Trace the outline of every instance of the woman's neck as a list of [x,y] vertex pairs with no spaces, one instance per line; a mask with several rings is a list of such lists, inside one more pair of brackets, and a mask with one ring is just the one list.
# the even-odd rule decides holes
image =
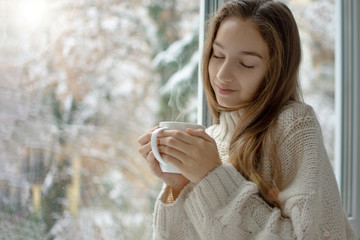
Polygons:
[[220,127],[219,138],[226,142],[230,142],[232,136],[234,132],[239,120],[242,113],[242,110],[235,110],[237,111],[225,112],[225,111],[220,113],[219,124]]

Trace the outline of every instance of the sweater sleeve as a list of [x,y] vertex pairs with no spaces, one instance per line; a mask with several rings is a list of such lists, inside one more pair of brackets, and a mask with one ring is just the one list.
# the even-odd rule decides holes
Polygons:
[[288,218],[283,218],[279,209],[272,208],[264,201],[259,196],[256,184],[245,180],[233,166],[228,163],[218,167],[197,185],[187,199],[185,203],[185,210],[201,239],[232,239],[236,238],[241,239],[295,239],[292,226],[292,221]]
[[165,198],[168,194],[169,189],[165,183],[155,203],[153,219],[153,240],[167,239],[178,240],[182,239],[186,239],[184,236],[189,229],[186,229],[192,227],[187,216],[183,207],[186,196],[192,189],[194,185],[190,182],[182,191],[174,203],[168,204],[165,203]]
[[282,130],[283,138],[279,147],[279,154],[282,162],[286,166],[295,166],[286,162],[296,162],[296,175],[280,195],[284,210],[271,207],[259,196],[257,185],[247,180],[230,164],[224,164],[218,167],[198,183],[189,194],[184,204],[186,214],[192,223],[201,239],[318,239],[350,239],[354,238],[346,218],[342,211],[340,199],[332,169],[324,149],[320,128],[312,110],[307,109],[298,120],[291,121],[290,127]]

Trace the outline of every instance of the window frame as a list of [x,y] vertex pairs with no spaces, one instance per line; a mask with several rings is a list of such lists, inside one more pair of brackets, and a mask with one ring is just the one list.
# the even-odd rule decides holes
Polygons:
[[[209,15],[215,13],[224,2],[224,0],[200,0],[200,11],[199,32],[200,30],[199,37],[199,46],[200,56],[202,56],[203,50],[203,45],[205,37],[206,28],[207,20],[209,19]],[[201,60],[199,65],[198,92],[198,106],[197,119],[198,123],[203,125],[207,127],[212,124],[212,118],[210,110],[207,105],[204,91],[202,81],[202,72],[201,74],[202,66]]]
[[[335,173],[343,203],[344,209],[348,216],[350,223],[356,234],[360,237],[360,164],[360,95],[360,70],[358,66],[360,66],[360,32],[358,29],[360,25],[360,3],[356,0],[335,0],[336,5],[337,30],[336,35],[335,58],[335,69],[336,73],[335,80],[335,109],[337,121],[335,128],[336,133],[335,138]],[[200,0],[200,31],[199,48],[202,52],[205,35],[205,28],[208,16],[216,11],[224,2],[224,0]],[[207,106],[205,96],[202,85],[201,68],[199,66],[199,81],[198,94],[199,98],[198,109],[198,122],[206,126],[211,126],[211,114]]]
[[360,25],[360,3],[356,0],[336,0],[336,11],[337,25],[335,55],[335,69],[336,73],[335,82],[335,100],[336,98],[335,108],[337,120],[336,127],[336,140],[335,172],[339,187],[344,209],[348,216],[351,225],[357,236],[360,237],[360,185],[359,180],[360,166],[359,161],[360,155],[360,151],[359,147],[360,143],[360,97],[359,99],[360,87],[359,81],[360,75],[359,64],[360,54],[359,48],[360,40],[360,32],[358,29]]

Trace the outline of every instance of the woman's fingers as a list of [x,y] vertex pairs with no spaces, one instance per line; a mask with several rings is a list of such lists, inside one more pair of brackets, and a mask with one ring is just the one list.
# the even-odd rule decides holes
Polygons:
[[154,128],[149,130],[143,135],[138,138],[137,141],[140,145],[143,145],[149,142],[151,139],[152,132],[158,128],[160,127],[156,127]]
[[183,175],[192,182],[197,183],[205,176],[219,165],[222,165],[216,144],[216,141],[212,138],[203,130],[197,129],[195,130],[191,129],[187,129],[186,133],[178,131],[164,131],[162,138],[160,138],[160,148],[162,152],[163,159],[178,168]]
[[140,147],[138,151],[141,155],[142,157],[147,158],[148,155],[151,150],[151,145],[150,140],[151,142],[151,136],[154,130],[155,130],[160,127],[156,127],[154,128],[149,130],[143,135],[138,138],[137,141],[139,143]]
[[186,159],[195,157],[194,152],[197,153],[198,148],[206,148],[207,144],[216,145],[215,140],[208,135],[204,130],[198,129],[195,130],[191,129],[187,129],[187,133],[179,131],[169,130],[165,130],[159,134],[159,150],[161,146],[162,148],[158,151],[161,153],[165,153],[169,155],[178,160],[183,161]]
[[186,154],[173,148],[166,146],[159,146],[159,151],[161,155],[163,160],[169,163],[174,165],[175,167],[179,167],[182,163],[183,160],[187,158]]
[[138,151],[142,157],[146,159],[151,150],[151,144],[149,143],[142,145],[139,149]]
[[[154,130],[160,127],[156,127],[148,131],[142,136],[138,138],[138,142],[140,146],[138,151],[145,160],[150,169],[153,173],[156,176],[163,180],[167,185],[176,190],[181,191],[185,185],[189,183],[189,180],[182,175],[183,174],[178,174],[162,172],[160,165],[158,161],[155,157],[152,151],[151,144],[151,136]],[[174,165],[179,164],[178,160],[170,155],[165,154],[167,153],[162,153],[164,160],[174,163]],[[168,146],[165,151],[164,147],[159,146],[159,150],[165,152],[169,153]],[[178,155],[180,153],[175,151]],[[159,144],[159,138],[158,140],[158,146]]]
[[203,129],[187,129],[187,131],[186,131],[189,135],[199,137],[209,142],[214,142],[214,139],[207,134]]
[[160,168],[159,162],[156,159],[152,151],[150,151],[146,158],[145,158],[150,168],[156,176],[160,176],[162,172]]
[[[168,151],[165,153],[170,153],[170,151],[175,150],[186,154],[186,150],[188,149],[190,144],[188,144],[174,137],[163,137],[158,139],[158,144],[159,148],[166,150]],[[161,152],[161,150],[158,151]]]
[[[155,175],[161,179],[169,186],[174,189],[180,190],[184,188],[185,185],[189,183],[189,180],[182,175],[182,174],[162,172],[159,162],[156,159],[152,151],[151,151],[146,159],[147,163],[148,164],[150,169]],[[164,156],[171,161],[173,161],[171,157]]]
[[188,144],[192,144],[192,140],[190,135],[185,132],[177,130],[163,130],[165,131],[161,131],[158,135],[158,139],[162,140],[164,138],[173,138],[178,140],[184,143]]
[[143,145],[149,142],[151,138],[151,133],[148,132],[146,133],[137,139],[137,142],[141,145]]
[[138,139],[140,145],[139,152],[146,160],[152,172],[170,186],[176,187],[179,181],[182,180],[190,181],[196,183],[217,166],[222,164],[218,152],[215,140],[208,135],[204,130],[198,129],[188,129],[184,132],[176,130],[167,130],[161,131],[158,135],[158,144],[159,152],[164,160],[165,161],[173,165],[180,170],[181,174],[170,174],[162,172],[160,165],[152,152],[151,143],[151,137],[152,133],[156,128],[150,130]]
[[[206,134],[203,130],[194,130],[188,129],[190,133],[180,131],[178,130],[165,130],[159,133],[158,137],[159,143],[160,145],[164,145],[169,146],[178,150],[180,150],[189,147],[188,145],[194,145],[198,144],[200,138],[200,140],[212,141],[212,138]],[[196,132],[191,132],[194,131]]]

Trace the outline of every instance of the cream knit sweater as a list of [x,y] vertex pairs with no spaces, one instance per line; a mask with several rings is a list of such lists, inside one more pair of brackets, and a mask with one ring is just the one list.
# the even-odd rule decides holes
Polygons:
[[[343,212],[338,190],[333,171],[324,148],[321,130],[314,112],[311,107],[300,103],[293,103],[284,108],[278,119],[276,140],[284,174],[284,180],[289,185],[280,193],[280,198],[283,204],[283,216],[278,208],[272,208],[259,196],[257,185],[245,179],[228,161],[228,148],[230,139],[239,116],[239,112],[229,112],[220,114],[220,125],[214,125],[207,129],[208,134],[216,140],[220,156],[224,164],[218,167],[201,180],[197,185],[191,183],[186,186],[173,204],[164,204],[169,188],[165,185],[155,204],[153,234],[153,239],[190,240],[202,239],[207,240],[262,239],[268,240],[277,239],[334,239],[349,240],[354,239],[353,233]],[[264,161],[266,167],[266,157]]]

